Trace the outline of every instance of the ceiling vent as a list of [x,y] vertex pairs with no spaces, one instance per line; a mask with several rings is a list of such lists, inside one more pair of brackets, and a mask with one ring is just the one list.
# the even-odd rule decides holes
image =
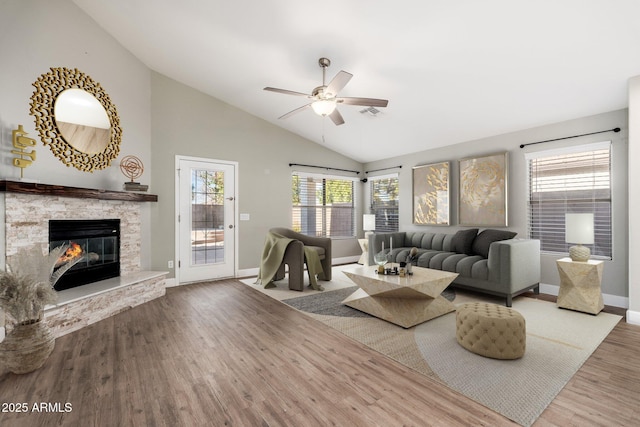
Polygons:
[[377,109],[373,107],[370,107],[360,110],[360,113],[363,114],[368,114],[372,116],[375,116],[380,113],[380,110]]

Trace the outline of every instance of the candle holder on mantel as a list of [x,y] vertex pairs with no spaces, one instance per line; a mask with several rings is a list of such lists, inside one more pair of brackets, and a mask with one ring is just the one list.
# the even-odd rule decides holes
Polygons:
[[148,191],[148,185],[143,185],[138,182],[135,182],[134,179],[139,178],[143,174],[144,168],[141,160],[135,156],[129,155],[123,158],[120,163],[120,168],[123,174],[129,178],[131,182],[124,182],[124,189],[127,191]]

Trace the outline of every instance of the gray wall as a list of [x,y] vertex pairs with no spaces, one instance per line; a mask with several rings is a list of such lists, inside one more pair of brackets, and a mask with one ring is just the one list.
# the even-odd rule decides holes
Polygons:
[[[517,232],[520,238],[527,238],[527,174],[525,153],[587,143],[611,140],[613,144],[612,155],[613,260],[605,263],[602,287],[604,293],[620,297],[628,297],[628,264],[627,259],[628,237],[628,169],[627,164],[628,142],[628,114],[627,109],[482,139],[365,164],[365,170],[372,170],[402,165],[399,171],[400,199],[399,206],[400,230],[454,232],[460,227],[427,227],[412,224],[412,167],[420,165],[444,161],[452,161],[452,224],[457,224],[457,176],[459,159],[507,151],[509,156],[508,207],[508,229]],[[560,256],[541,254],[542,284],[560,285],[555,262]],[[618,133],[607,133],[530,146],[520,150],[521,144],[611,129],[616,127],[623,129]],[[626,300],[622,298],[617,303],[625,304]]]
[[[120,45],[72,2],[67,0],[22,0],[3,2],[0,11],[0,51],[2,59],[0,70],[0,147],[0,178],[16,180],[20,178],[20,170],[12,166],[11,131],[21,124],[31,137],[38,140],[36,161],[25,170],[25,178],[51,184],[122,191],[122,184],[127,180],[118,167],[121,157],[131,154],[138,156],[145,165],[145,173],[140,180],[148,184],[151,173],[150,70]],[[123,131],[120,157],[112,163],[112,167],[91,173],[81,172],[72,167],[67,167],[42,144],[35,129],[33,117],[29,115],[29,103],[34,90],[32,84],[41,75],[48,72],[51,67],[77,68],[101,84],[117,108]],[[150,205],[141,203],[143,225],[141,250],[142,268],[147,269],[150,265]],[[4,254],[4,237],[1,241],[0,256]]]
[[[180,155],[238,162],[239,182],[237,183],[239,213],[249,213],[251,220],[238,222],[239,270],[258,268],[266,231],[272,226],[291,226],[291,174],[293,170],[289,163],[311,164],[360,171],[361,164],[273,125],[265,121],[157,73],[152,73],[152,162],[154,166],[151,180],[154,190],[159,196],[159,202],[152,207],[151,224],[153,234],[152,269],[167,270],[167,261],[175,258],[175,156]],[[360,254],[356,239],[333,240],[333,257],[338,258]],[[308,172],[323,172],[316,169],[307,169]]]

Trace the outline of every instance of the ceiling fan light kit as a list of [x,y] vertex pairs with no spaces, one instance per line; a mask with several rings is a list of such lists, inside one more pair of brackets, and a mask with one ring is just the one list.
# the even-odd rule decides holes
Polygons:
[[302,96],[312,100],[312,102],[282,115],[279,119],[284,119],[301,111],[306,110],[309,106],[317,114],[324,117],[329,116],[335,125],[340,125],[344,123],[344,119],[336,107],[338,103],[371,107],[386,107],[389,100],[370,98],[338,97],[338,92],[343,89],[353,76],[352,74],[341,70],[331,81],[328,85],[325,84],[326,70],[332,62],[327,58],[319,58],[318,63],[323,71],[322,86],[314,88],[310,96],[304,93],[270,87],[265,87],[263,90],[297,96]]
[[315,113],[323,117],[331,114],[336,108],[336,103],[335,99],[330,99],[332,100],[327,99],[323,100],[322,99],[312,103],[311,107]]

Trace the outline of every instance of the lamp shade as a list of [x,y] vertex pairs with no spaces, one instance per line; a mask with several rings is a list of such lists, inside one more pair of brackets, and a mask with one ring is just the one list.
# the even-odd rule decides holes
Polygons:
[[567,213],[565,216],[565,224],[566,242],[580,244],[594,244],[594,217],[593,213]]
[[373,214],[364,214],[363,217],[363,230],[366,231],[370,231],[375,230],[375,215]]
[[315,101],[311,105],[311,106],[315,113],[321,116],[325,116],[330,115],[334,111],[336,107],[336,103],[335,99],[330,100],[323,99]]

